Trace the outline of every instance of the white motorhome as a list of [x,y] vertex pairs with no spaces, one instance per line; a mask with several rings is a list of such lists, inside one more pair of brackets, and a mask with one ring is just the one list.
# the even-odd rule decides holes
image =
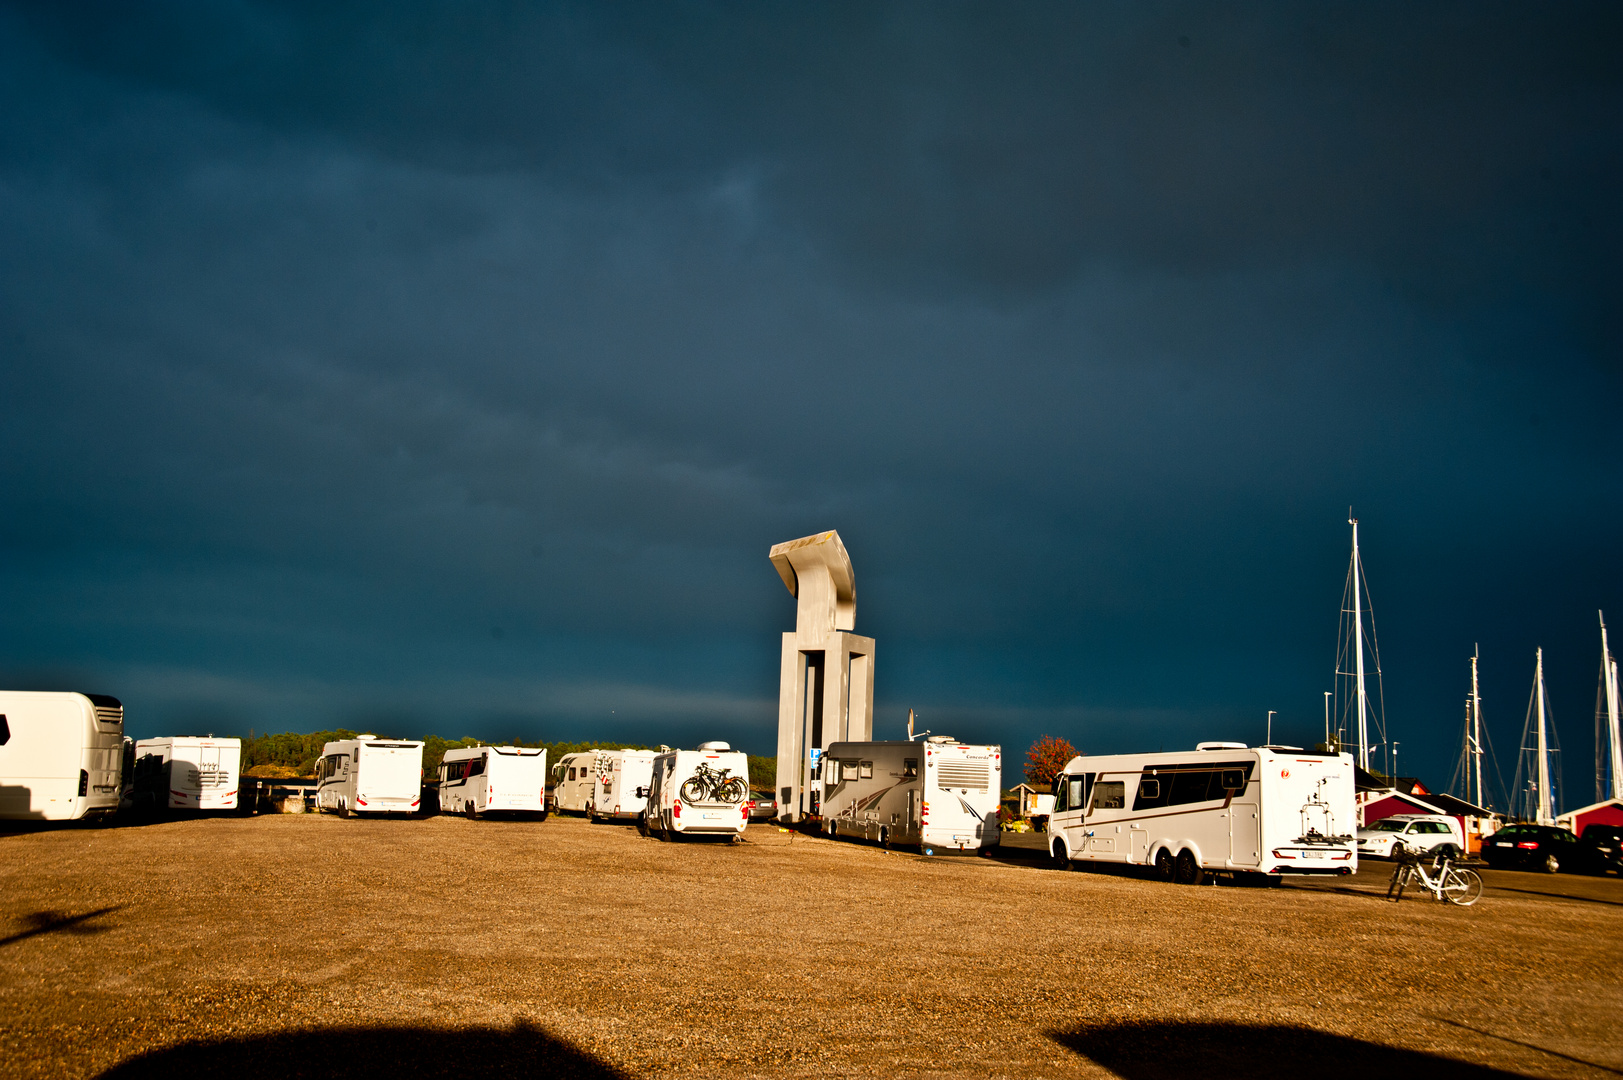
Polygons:
[[238,806],[241,747],[241,739],[205,737],[167,737],[136,741],[134,745],[134,763],[130,780],[131,800],[137,809],[212,811],[235,810]]
[[645,792],[651,783],[654,760],[658,757],[658,751],[623,749],[599,752],[595,768],[596,789],[586,811],[593,821],[638,820],[646,807]]
[[695,750],[672,750],[659,753],[653,760],[641,827],[665,840],[701,835],[741,837],[749,822],[748,758],[744,752],[732,750],[726,742],[705,742]]
[[552,809],[579,814],[589,814],[593,806],[597,787],[600,781],[599,764],[600,750],[591,750],[562,755],[552,767]]
[[341,817],[363,813],[413,814],[421,807],[423,742],[384,739],[368,734],[352,739],[326,743],[316,770],[317,785],[316,804],[318,810],[335,812]]
[[123,707],[119,700],[110,696],[67,692],[0,691],[0,819],[51,821],[73,820],[113,814],[119,806],[123,757]]
[[967,745],[945,736],[932,736],[923,741],[835,742],[821,754],[821,808],[824,832],[831,838],[856,837],[890,846],[918,846],[923,854],[984,852],[1000,843],[1001,747],[994,745]]
[[1096,861],[1148,866],[1161,879],[1198,885],[1210,872],[1231,875],[1330,875],[1355,873],[1357,865],[1354,771],[1351,755],[1319,754],[1285,746],[1248,747],[1242,743],[1206,742],[1191,752],[1074,757],[1055,781],[1055,806],[1049,820],[1050,850],[1058,865]]
[[509,746],[481,746],[447,750],[438,769],[439,787],[439,810],[448,813],[464,813],[471,819],[491,811],[536,814],[544,820],[547,815],[546,790],[547,768],[545,748],[529,748]]

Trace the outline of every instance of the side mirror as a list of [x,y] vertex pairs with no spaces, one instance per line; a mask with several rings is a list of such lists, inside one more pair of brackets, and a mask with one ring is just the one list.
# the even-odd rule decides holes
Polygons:
[[647,798],[649,794],[649,787],[645,786],[638,786],[635,791],[636,796],[640,798]]

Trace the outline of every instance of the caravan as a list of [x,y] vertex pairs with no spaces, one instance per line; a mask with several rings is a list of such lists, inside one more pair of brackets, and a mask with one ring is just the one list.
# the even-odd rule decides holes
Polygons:
[[596,777],[595,793],[586,810],[593,821],[638,820],[646,807],[646,797],[637,793],[645,791],[651,782],[653,766],[658,751],[624,749],[611,751],[599,751],[595,769]]
[[748,758],[743,752],[732,750],[727,742],[705,742],[695,750],[671,750],[658,754],[651,763],[652,777],[645,791],[646,807],[639,827],[667,840],[696,835],[719,835],[734,839],[741,838],[749,822]]
[[1074,757],[1055,780],[1055,806],[1048,825],[1051,852],[1058,865],[1097,861],[1149,866],[1160,879],[1198,885],[1211,872],[1234,875],[1346,875],[1356,871],[1357,859],[1353,761],[1349,754],[1320,754],[1282,746],[1250,748],[1241,743],[1206,742],[1192,752]]
[[168,737],[136,741],[134,745],[134,762],[129,779],[131,803],[139,810],[173,810],[220,811],[237,809],[241,751],[241,739],[205,737]]
[[599,779],[598,760],[602,751],[592,750],[562,755],[552,768],[552,809],[584,815],[590,813]]
[[316,769],[317,788],[316,803],[318,810],[335,812],[341,817],[362,813],[414,814],[421,806],[423,742],[379,739],[376,735],[363,735],[353,739],[326,743]]
[[0,691],[0,819],[56,821],[105,816],[116,812],[119,804],[123,758],[123,707],[119,700],[109,696],[68,692]]
[[546,750],[542,748],[480,746],[447,750],[438,769],[439,787],[439,810],[446,813],[464,813],[471,819],[492,811],[535,814],[543,821],[547,815],[546,792]]
[[924,854],[986,852],[1000,843],[1001,746],[967,745],[948,737],[933,736],[924,741],[836,742],[821,753],[821,805],[824,832],[831,838],[856,837],[889,846],[918,846]]

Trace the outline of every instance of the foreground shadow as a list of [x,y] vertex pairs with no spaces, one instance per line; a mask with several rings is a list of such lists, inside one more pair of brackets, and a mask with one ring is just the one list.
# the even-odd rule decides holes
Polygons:
[[243,1080],[313,1078],[340,1080],[398,1080],[402,1077],[486,1078],[524,1076],[564,1080],[625,1080],[623,1073],[537,1028],[522,1025],[508,1029],[488,1028],[440,1030],[412,1027],[357,1027],[285,1032],[251,1038],[189,1043],[141,1055],[100,1074],[101,1080],[170,1079],[181,1076],[226,1076]]
[[1148,1022],[1090,1025],[1050,1034],[1054,1040],[1127,1080],[1283,1080],[1297,1080],[1308,1075],[1315,1080],[1368,1080],[1372,1077],[1424,1076],[1431,1080],[1507,1080],[1522,1075],[1415,1051],[1399,1049],[1292,1026],[1207,1023]]
[[119,910],[125,905],[116,905],[77,915],[54,911],[42,911],[25,915],[21,919],[26,928],[0,938],[0,946],[8,945],[18,941],[46,933],[65,932],[72,934],[94,934],[110,931],[112,927],[101,925],[92,925],[92,921]]

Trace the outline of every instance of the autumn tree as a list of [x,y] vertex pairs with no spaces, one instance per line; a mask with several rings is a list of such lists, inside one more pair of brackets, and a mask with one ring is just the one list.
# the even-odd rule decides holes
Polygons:
[[1033,786],[1043,790],[1050,788],[1054,779],[1069,761],[1080,753],[1066,739],[1043,735],[1030,746],[1025,769],[1026,778]]

